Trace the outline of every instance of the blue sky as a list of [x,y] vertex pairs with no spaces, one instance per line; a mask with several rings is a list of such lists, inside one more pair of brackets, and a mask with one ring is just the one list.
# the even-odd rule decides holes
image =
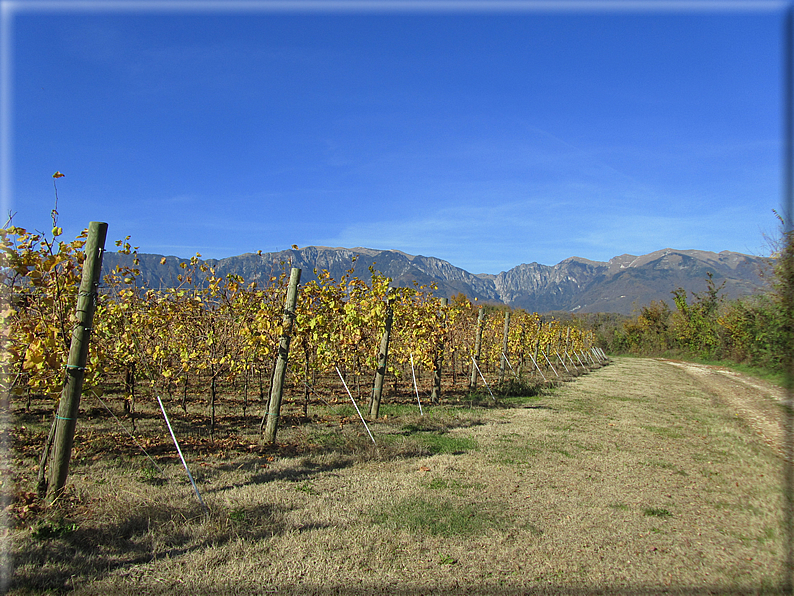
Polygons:
[[142,252],[220,258],[249,252],[282,250],[293,244],[393,249],[442,258],[469,271],[495,273],[529,261],[553,264],[573,255],[601,261],[623,253],[642,254],[667,247],[764,254],[763,233],[775,232],[773,209],[780,209],[782,174],[782,30],[784,3],[689,2],[671,9],[670,2],[520,3],[496,10],[461,3],[435,4],[438,10],[331,3],[271,3],[183,4],[102,2],[89,11],[67,0],[59,3],[4,2],[4,105],[2,207],[23,227],[48,231],[54,199],[53,172],[65,173],[57,182],[61,226],[71,238],[91,220],[108,222],[110,240],[129,235]]

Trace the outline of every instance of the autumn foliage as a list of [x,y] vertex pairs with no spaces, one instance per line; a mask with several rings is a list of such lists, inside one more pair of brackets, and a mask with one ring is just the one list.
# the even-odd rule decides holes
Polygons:
[[[275,264],[268,284],[261,286],[235,275],[219,277],[196,256],[181,265],[182,271],[171,288],[155,289],[140,285],[137,264],[105,273],[98,300],[84,388],[99,395],[110,380],[123,379],[127,412],[134,412],[136,398],[187,393],[188,384],[205,387],[214,411],[218,383],[240,382],[246,393],[258,385],[260,396],[264,395],[281,332],[288,263]],[[390,280],[371,267],[371,279],[353,278],[352,269],[338,281],[322,270],[300,288],[289,364],[293,381],[310,391],[318,377],[338,369],[354,380],[361,398],[375,372],[388,299],[393,307],[394,320],[387,375],[400,380],[410,369],[410,360],[426,371],[440,365],[442,355],[448,365],[465,371],[471,364],[478,307],[461,294],[444,307],[432,287],[390,288]],[[5,367],[4,388],[15,396],[46,395],[57,401],[64,378],[63,372],[84,255],[85,232],[70,242],[60,240],[61,228],[54,227],[50,236],[12,225],[0,230],[0,279],[3,288],[2,319],[2,356]],[[515,375],[532,371],[529,355],[541,348],[548,354],[565,355],[588,348],[593,336],[575,325],[554,321],[541,326],[539,315],[518,310],[512,312],[506,356]],[[486,306],[488,314],[484,331],[482,367],[494,372],[502,360],[504,309]],[[116,242],[119,251],[135,256],[136,250],[127,238]]]

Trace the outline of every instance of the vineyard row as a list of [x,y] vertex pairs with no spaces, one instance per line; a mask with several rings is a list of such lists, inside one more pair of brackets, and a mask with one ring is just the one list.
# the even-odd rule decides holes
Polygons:
[[[289,374],[309,388],[317,375],[339,370],[360,380],[377,373],[400,380],[410,371],[409,362],[440,377],[443,362],[470,375],[470,388],[476,388],[479,371],[499,371],[499,380],[559,364],[578,366],[573,355],[590,349],[593,337],[574,323],[542,322],[538,314],[504,307],[480,306],[460,294],[450,301],[433,296],[434,287],[391,288],[390,280],[370,267],[371,280],[352,277],[352,269],[338,281],[325,270],[297,290],[294,309],[284,316],[289,278],[286,264],[279,265],[263,286],[232,274],[221,278],[195,258],[182,265],[182,271],[171,288],[155,289],[140,286],[137,266],[116,269],[105,275],[95,303],[95,314],[84,378],[84,389],[99,393],[112,379],[123,377],[129,409],[134,409],[137,386],[171,395],[199,382],[205,387],[213,414],[218,383],[270,381],[289,324]],[[13,226],[0,230],[1,274],[6,300],[1,309],[6,388],[14,395],[48,395],[57,400],[62,391],[83,262],[86,232],[72,242],[57,241],[57,227],[52,239]],[[127,240],[116,242],[121,252],[136,253]],[[387,319],[390,330],[386,361],[383,347]],[[441,386],[433,385],[432,400],[440,399]]]

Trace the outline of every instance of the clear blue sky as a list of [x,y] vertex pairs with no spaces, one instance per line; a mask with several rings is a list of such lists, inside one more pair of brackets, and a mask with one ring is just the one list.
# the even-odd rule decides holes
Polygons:
[[622,10],[619,3],[594,3],[588,11],[526,2],[513,11],[467,10],[464,3],[446,5],[439,10],[379,10],[375,2],[353,11],[331,1],[324,10],[301,3],[293,13],[263,2],[208,11],[194,1],[173,12],[106,1],[92,11],[77,11],[69,1],[48,4],[4,2],[6,154],[2,206],[20,226],[49,231],[55,170],[66,175],[57,181],[61,225],[71,238],[91,220],[108,221],[110,240],[129,235],[142,252],[220,258],[249,252],[281,250],[293,244],[393,249],[442,258],[473,272],[497,273],[522,263],[554,264],[573,255],[601,261],[623,253],[642,254],[667,247],[764,254],[763,232],[774,233],[782,186],[782,31],[784,3],[692,5],[677,11],[654,1]]

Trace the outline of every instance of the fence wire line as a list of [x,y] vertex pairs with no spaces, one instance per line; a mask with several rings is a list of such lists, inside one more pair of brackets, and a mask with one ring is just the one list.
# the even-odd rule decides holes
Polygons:
[[410,356],[411,366],[414,386],[417,399],[419,405],[420,413],[423,417],[423,412],[421,403],[418,390],[415,372],[414,365],[413,355],[411,352]]
[[475,358],[473,357],[472,356],[472,360],[474,364],[474,365],[481,377],[493,400],[494,401],[496,401],[494,396],[478,365]]
[[371,432],[364,418],[359,409],[357,404],[350,391],[338,367],[336,367],[336,370],[345,387],[356,410],[370,437],[374,445],[377,447],[377,445]]
[[530,352],[529,355],[532,361],[542,378],[543,378],[544,382],[548,382],[545,376],[537,363],[537,362],[534,357]]
[[502,355],[507,363],[516,379],[519,380],[519,378],[516,372],[512,366],[509,360],[504,352],[502,352]]
[[303,380],[303,384],[309,389],[310,393],[315,395],[316,396],[327,405],[330,406],[332,405],[324,399],[322,395],[317,392],[312,385],[307,382],[308,381]]
[[551,363],[549,359],[544,350],[541,349],[541,352],[549,365],[557,377],[559,377],[559,375],[554,367]]
[[190,471],[182,452],[177,439],[173,431],[165,409],[159,395],[157,395],[157,400],[162,412],[169,431],[171,435],[176,448],[196,495],[203,508],[205,513],[209,514],[209,510],[205,504],[201,496],[194,479]]
[[571,374],[570,371],[562,358],[559,354],[559,353],[555,348],[555,353],[563,366],[568,374]]
[[107,405],[98,395],[93,389],[90,394],[94,396],[105,408],[111,415],[126,434],[132,438],[135,443],[159,471],[161,474],[165,475],[164,471],[138,441],[124,426],[118,418]]

